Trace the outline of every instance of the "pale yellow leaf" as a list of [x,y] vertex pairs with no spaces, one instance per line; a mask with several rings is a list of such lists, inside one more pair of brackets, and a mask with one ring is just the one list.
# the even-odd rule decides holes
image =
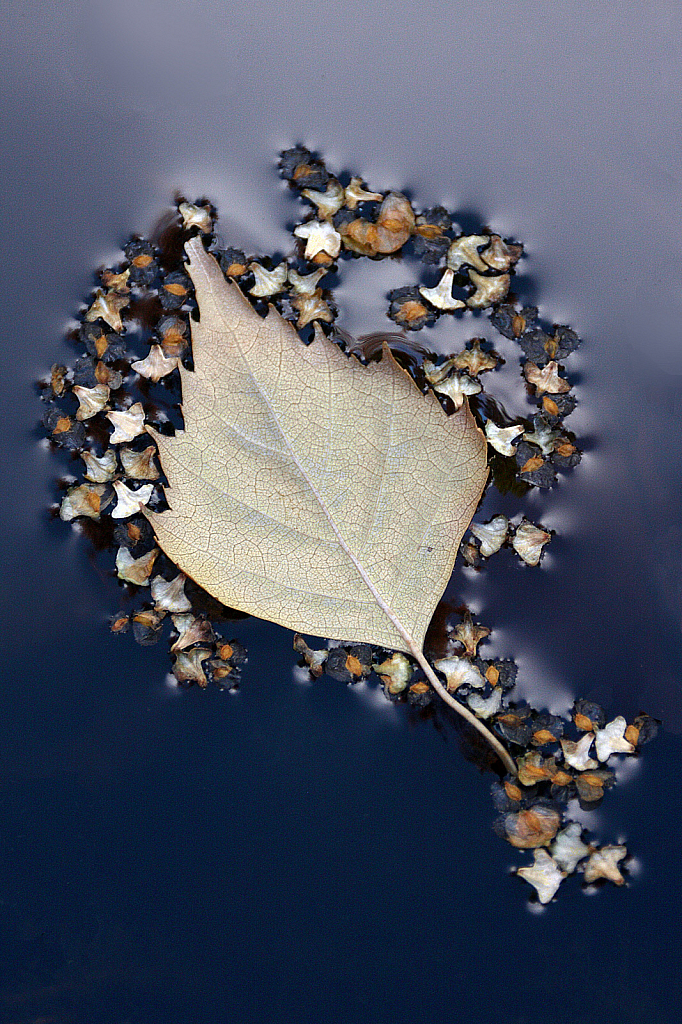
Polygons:
[[226,605],[298,630],[334,639],[371,643],[414,654],[446,700],[455,704],[421,653],[424,635],[451,574],[459,542],[474,513],[487,477],[486,442],[466,403],[449,418],[432,392],[423,395],[385,347],[382,360],[365,367],[319,333],[308,347],[274,308],[262,319],[195,236],[185,245],[201,318],[192,324],[194,371],[180,367],[185,429],[171,438],[153,432],[166,478],[169,510],[159,514],[144,510],[155,530],[159,545],[185,574]]
[[457,546],[475,511],[487,474],[485,441],[466,405],[448,419],[434,394],[423,395],[386,349],[380,362],[364,366],[319,334],[308,348],[273,308],[263,320],[195,238],[187,244],[201,322],[192,324],[194,372],[181,368],[185,430],[174,437],[154,435],[169,484],[166,495],[171,510],[149,516],[162,547],[177,566],[224,604],[295,629],[331,638],[369,642],[408,652],[410,647],[392,619],[398,619],[418,647],[452,571]]

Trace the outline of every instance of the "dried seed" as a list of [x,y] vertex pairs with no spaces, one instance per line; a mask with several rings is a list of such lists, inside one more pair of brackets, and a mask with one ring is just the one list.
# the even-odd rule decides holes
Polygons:
[[380,677],[390,694],[394,695],[403,692],[407,687],[413,674],[414,666],[404,654],[395,651],[390,657],[379,663],[373,663],[372,668]]
[[627,722],[624,717],[618,716],[602,729],[597,729],[595,735],[595,742],[598,761],[606,762],[613,753],[625,753],[630,754],[635,752],[635,746],[624,737]]
[[100,514],[109,502],[102,502],[107,489],[103,484],[83,484],[78,486],[71,487],[67,492],[61,503],[59,516],[64,521],[70,521],[81,516],[95,520],[99,520]]
[[318,254],[322,253],[334,260],[339,254],[341,247],[341,236],[330,223],[323,221],[310,221],[295,227],[294,234],[298,237],[306,240],[305,258],[309,260],[315,258]]
[[571,388],[567,381],[560,377],[558,370],[558,364],[554,361],[549,362],[544,368],[540,369],[535,363],[529,361],[524,364],[524,374],[528,382],[535,386],[536,394],[540,395],[546,392],[553,395],[568,392]]
[[79,408],[76,413],[76,419],[80,421],[84,421],[91,418],[104,409],[109,398],[110,391],[108,386],[102,384],[98,384],[92,388],[87,388],[77,385],[72,388],[73,392],[79,400]]
[[590,884],[602,878],[612,881],[617,885],[624,885],[625,879],[617,866],[627,855],[627,848],[623,846],[606,846],[598,850],[595,850],[591,855],[585,867],[584,874],[585,882]]
[[151,583],[151,594],[156,612],[182,613],[191,611],[191,603],[184,593],[184,585],[187,579],[183,573],[179,573],[173,580],[167,581],[161,576],[155,577]]
[[344,203],[344,189],[336,179],[331,178],[328,183],[325,192],[316,191],[311,189],[303,189],[300,194],[310,200],[317,208],[318,215],[321,220],[330,220],[333,216],[341,207]]
[[198,205],[186,202],[181,202],[178,207],[178,210],[182,219],[183,227],[187,230],[197,227],[201,233],[210,234],[213,228],[213,223],[210,206],[206,205]]
[[150,347],[150,350],[146,358],[132,363],[131,368],[141,376],[150,379],[155,382],[166,376],[172,372],[178,367],[179,361],[177,356],[167,357],[162,347],[155,344]]
[[535,804],[534,806],[516,813],[510,813],[505,816],[502,823],[508,841],[516,848],[535,848],[549,845],[557,833],[560,822],[560,815],[554,808],[543,804]]
[[599,763],[589,756],[589,752],[591,748],[594,738],[594,734],[588,732],[578,741],[573,741],[562,737],[560,741],[566,763],[579,771],[584,771],[597,768]]
[[254,274],[255,284],[248,292],[255,297],[268,297],[282,292],[288,277],[288,266],[284,261],[272,270],[268,270],[257,262],[251,262],[248,269]]
[[129,305],[130,297],[112,292],[104,292],[99,288],[95,294],[95,299],[86,312],[84,319],[91,323],[99,318],[103,320],[116,332],[122,331],[123,327],[121,315],[121,310]]
[[135,490],[129,489],[121,480],[114,480],[113,484],[117,498],[117,503],[111,514],[113,519],[125,519],[140,512],[140,505],[147,505],[155,488],[153,484],[144,485]]
[[486,682],[479,669],[466,659],[452,656],[434,662],[434,667],[445,675],[447,683],[447,689],[452,692],[456,690],[461,686],[466,686],[478,689],[484,688]]
[[138,586],[148,586],[154,563],[160,552],[158,548],[154,548],[138,558],[134,558],[126,547],[119,547],[116,558],[116,567],[118,578]]
[[561,871],[557,863],[545,850],[537,849],[534,855],[534,863],[532,867],[522,867],[517,870],[517,874],[532,885],[536,890],[539,901],[542,905],[549,903],[556,893],[561,883],[566,876],[565,872]]
[[516,528],[512,543],[513,548],[526,564],[534,567],[539,563],[544,546],[551,540],[551,534],[541,528],[535,526],[524,518]]
[[492,276],[482,276],[471,268],[468,273],[470,279],[476,290],[467,300],[467,305],[471,308],[486,308],[500,301],[506,296],[510,285],[510,278],[507,274]]
[[112,444],[130,441],[145,432],[144,420],[145,416],[143,405],[139,401],[126,410],[114,410],[107,413],[107,417],[115,428],[110,438]]
[[362,179],[358,177],[353,177],[348,185],[345,189],[345,204],[349,209],[354,210],[360,202],[371,201],[381,201],[383,198],[382,194],[368,191],[364,187]]
[[557,836],[550,849],[553,857],[559,866],[568,874],[574,872],[577,864],[591,853],[592,848],[581,841],[582,825],[577,822],[570,822]]
[[156,446],[150,445],[142,451],[126,448],[120,449],[120,459],[126,477],[130,479],[153,480],[159,479],[160,473],[154,460],[156,453]]
[[507,427],[498,427],[492,420],[488,420],[485,425],[485,432],[488,442],[496,451],[505,456],[513,456],[515,453],[515,449],[511,442],[517,437],[523,433],[523,426],[517,423]]
[[455,368],[466,370],[469,374],[476,376],[480,373],[495,369],[501,359],[495,352],[486,352],[481,349],[481,339],[475,337],[463,351],[457,354],[453,360]]
[[488,523],[480,523],[472,522],[469,528],[471,533],[480,541],[480,551],[482,556],[487,558],[498,551],[507,538],[509,525],[506,517],[502,515],[494,516]]
[[90,451],[85,451],[81,452],[81,457],[86,466],[85,479],[93,482],[100,483],[109,482],[113,477],[117,468],[116,455],[112,449],[108,449],[102,456],[98,458]]
[[489,236],[477,235],[467,235],[456,238],[449,247],[446,261],[447,267],[454,271],[458,271],[462,266],[469,266],[484,272],[488,270],[488,265],[483,261],[478,249],[489,242]]
[[466,701],[471,710],[480,718],[487,719],[499,712],[502,702],[502,698],[503,692],[501,686],[493,689],[489,697],[483,698],[480,694],[473,692],[466,697]]
[[461,300],[453,298],[452,293],[452,286],[454,278],[454,272],[447,268],[443,273],[438,285],[432,288],[420,287],[419,292],[431,305],[440,310],[445,311],[454,311],[458,309],[466,308],[466,304]]

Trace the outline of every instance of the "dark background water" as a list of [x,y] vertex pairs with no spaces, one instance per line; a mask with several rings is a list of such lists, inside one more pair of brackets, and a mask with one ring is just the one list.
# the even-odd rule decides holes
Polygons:
[[[2,674],[0,937],[0,1012],[6,1021],[225,1024],[245,1020],[342,1024],[476,1019],[630,1022],[679,1020],[682,700],[679,661],[681,501],[680,84],[681,13],[675,3],[422,3],[414,10],[392,0],[326,8],[314,3],[252,3],[244,9],[210,2],[25,2],[9,4],[4,47],[5,253],[3,263],[4,625],[8,643]],[[298,141],[320,148],[330,164],[362,174],[374,188],[409,188],[419,205],[445,203],[527,243],[521,291],[549,319],[572,324],[586,340],[570,364],[581,404],[569,423],[588,448],[582,466],[548,494],[535,495],[525,510],[559,532],[540,571],[527,571],[504,552],[479,578],[457,568],[450,590],[495,629],[489,649],[519,661],[522,694],[560,711],[578,694],[603,701],[610,716],[644,710],[664,720],[664,731],[588,821],[600,842],[626,841],[638,858],[627,889],[606,887],[587,897],[572,878],[543,913],[530,913],[525,885],[505,872],[523,859],[492,834],[489,781],[462,757],[455,734],[415,722],[368,687],[295,683],[290,633],[250,619],[234,626],[250,653],[240,695],[168,688],[166,652],[108,634],[105,617],[119,606],[118,586],[69,526],[46,519],[60,465],[38,441],[33,379],[74,355],[62,336],[100,263],[113,259],[128,233],[149,231],[176,189],[215,201],[227,242],[260,251],[287,250],[297,209],[274,175],[275,151]],[[398,261],[373,267],[370,288],[365,264],[347,264],[339,293],[344,328],[359,333],[384,328],[384,291],[411,279]],[[516,369],[508,363],[501,396],[511,409],[519,402]],[[466,335],[442,322],[432,336],[444,352]],[[484,512],[499,510],[491,491]]]

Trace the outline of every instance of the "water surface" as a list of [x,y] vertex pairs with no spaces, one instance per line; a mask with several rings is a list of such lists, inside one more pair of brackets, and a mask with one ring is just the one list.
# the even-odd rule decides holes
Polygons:
[[[521,1024],[536,1020],[675,1021],[679,1015],[680,707],[680,294],[675,268],[680,235],[679,10],[660,0],[632,10],[589,4],[466,5],[374,3],[323,10],[317,4],[260,4],[238,11],[212,3],[14,4],[8,18],[6,251],[4,304],[5,622],[11,644],[3,675],[2,867],[0,873],[0,1005],[6,1021],[233,1023],[242,1020],[408,1023],[462,1015]],[[529,912],[525,885],[505,872],[521,858],[492,834],[488,782],[461,754],[456,737],[379,700],[372,687],[348,688],[327,679],[306,687],[294,682],[290,633],[250,619],[234,625],[250,657],[240,694],[170,690],[165,651],[108,634],[105,620],[120,602],[107,557],[94,557],[75,532],[45,516],[62,465],[38,441],[33,381],[53,363],[74,358],[62,334],[101,265],[132,231],[149,232],[176,189],[215,201],[225,241],[257,251],[287,251],[298,209],[274,173],[275,151],[299,141],[321,148],[330,165],[361,173],[372,187],[409,189],[420,206],[439,202],[526,243],[528,255],[517,290],[550,320],[572,324],[586,340],[570,363],[580,403],[569,424],[586,445],[584,462],[549,493],[535,494],[523,510],[559,532],[540,571],[528,571],[505,552],[478,578],[458,567],[449,588],[495,630],[488,650],[517,659],[523,695],[559,710],[578,695],[603,701],[610,716],[645,710],[664,721],[665,731],[590,820],[600,842],[626,841],[639,858],[629,888],[584,896],[575,877],[541,915]],[[384,290],[411,281],[410,269],[396,261],[370,267],[364,262],[344,265],[341,326],[356,334],[386,328]],[[442,319],[430,340],[446,352],[462,340]],[[500,397],[512,409],[522,402],[510,362]],[[522,509],[489,491],[483,513]]]

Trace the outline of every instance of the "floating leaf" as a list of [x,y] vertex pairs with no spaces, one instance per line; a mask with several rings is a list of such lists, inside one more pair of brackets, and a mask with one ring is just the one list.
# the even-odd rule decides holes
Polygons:
[[313,634],[380,645],[412,654],[442,697],[487,736],[511,772],[515,765],[505,750],[471,712],[451,697],[421,652],[425,632],[451,574],[458,545],[476,507],[487,476],[486,444],[466,403],[449,418],[432,392],[423,396],[385,347],[382,360],[365,367],[318,333],[310,346],[304,346],[293,328],[272,308],[263,320],[195,237],[186,244],[201,320],[192,326],[194,371],[181,369],[185,430],[171,438],[153,433],[168,482],[169,511],[148,514],[163,550],[178,567],[223,604]]

